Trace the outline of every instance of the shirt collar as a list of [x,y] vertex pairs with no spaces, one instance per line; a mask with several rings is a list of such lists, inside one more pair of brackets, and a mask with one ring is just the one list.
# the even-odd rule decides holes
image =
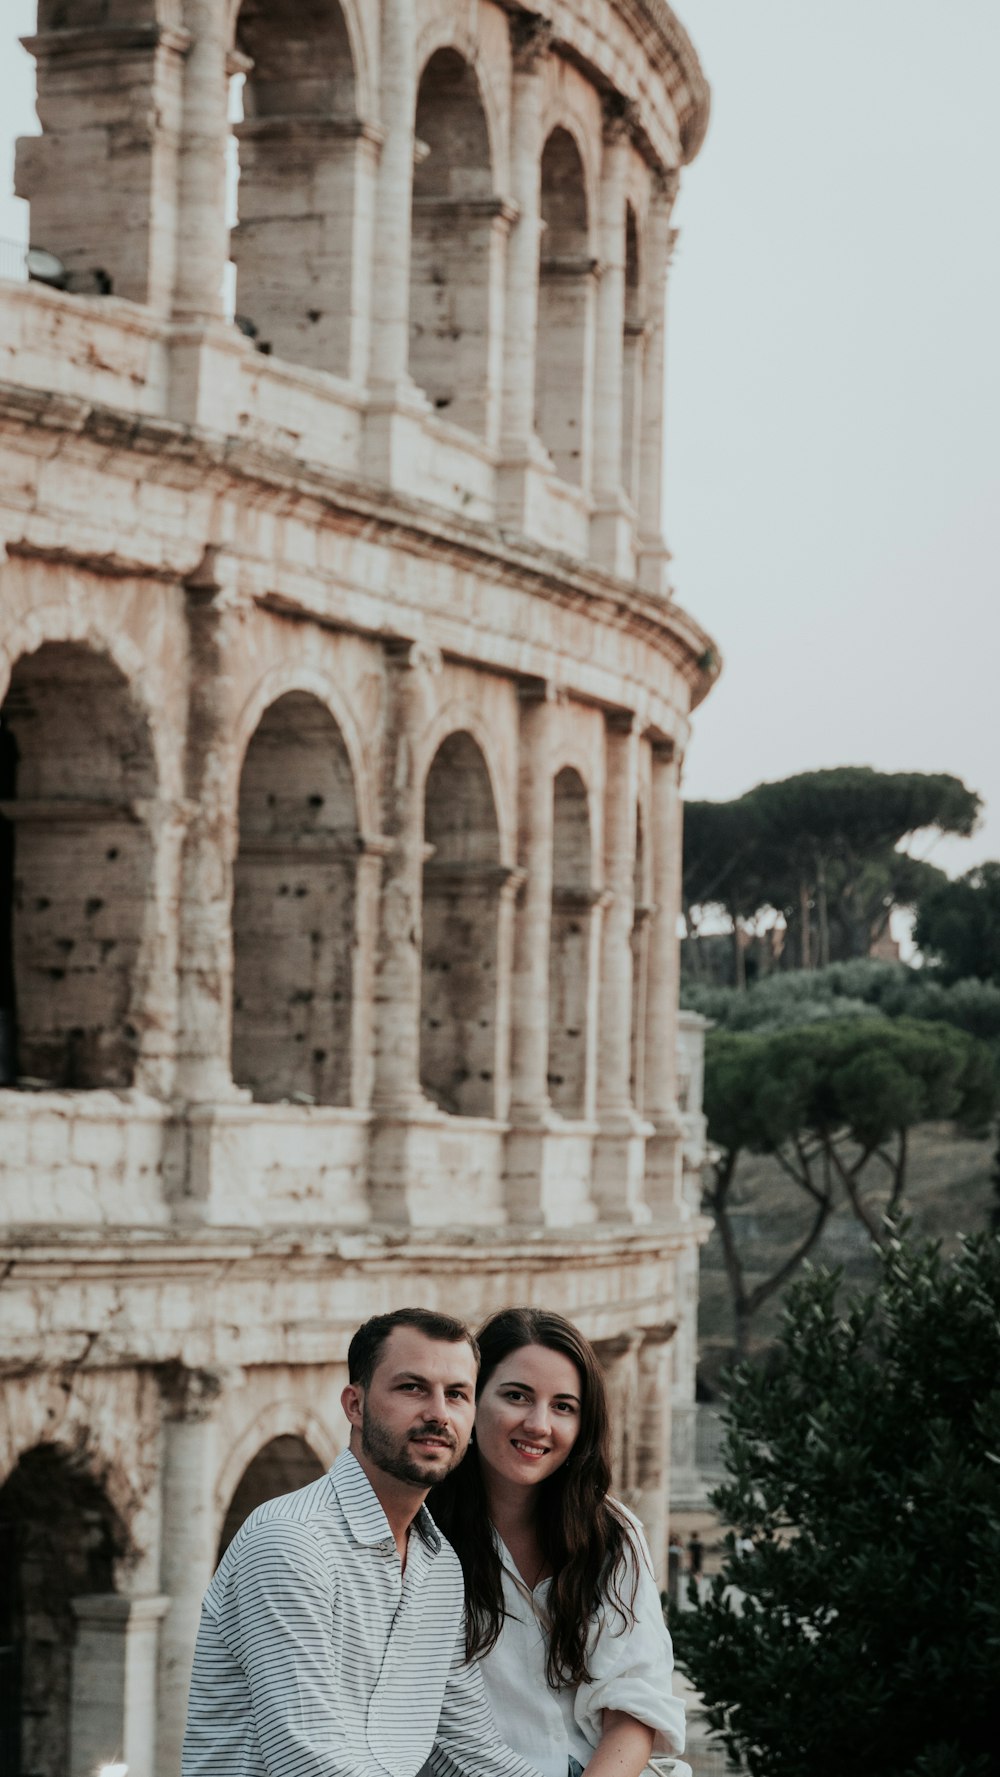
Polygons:
[[[343,1511],[350,1531],[356,1542],[366,1546],[375,1546],[393,1537],[384,1511],[364,1470],[350,1450],[345,1450],[336,1459],[329,1472],[329,1479]],[[413,1522],[422,1540],[433,1555],[441,1549],[442,1538],[425,1505],[421,1507]]]

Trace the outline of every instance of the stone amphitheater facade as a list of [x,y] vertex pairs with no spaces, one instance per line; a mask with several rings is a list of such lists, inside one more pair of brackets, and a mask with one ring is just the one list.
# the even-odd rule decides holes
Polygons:
[[0,1180],[3,1397],[0,1425],[0,1761],[9,1777],[86,1777],[117,1754],[135,1777],[175,1777],[199,1600],[221,1546],[253,1503],[319,1473],[345,1440],[339,1405],[349,1333],[366,1315],[414,1300],[471,1318],[511,1300],[558,1307],[597,1341],[615,1402],[617,1481],[663,1560],[673,1412],[675,1469],[690,1468],[701,1138],[698,1020],[677,1027],[680,782],[692,713],[718,669],[712,642],[673,599],[661,526],[665,296],[677,183],[706,129],[708,93],[690,41],[659,0],[439,0],[40,0],[34,56],[41,134],[18,144],[16,190],[31,203],[31,241],[62,262],[52,282],[0,281]]

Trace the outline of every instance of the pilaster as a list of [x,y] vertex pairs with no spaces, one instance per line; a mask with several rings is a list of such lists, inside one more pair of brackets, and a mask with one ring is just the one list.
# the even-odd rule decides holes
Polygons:
[[600,1008],[596,1113],[599,1129],[594,1152],[594,1198],[603,1220],[649,1221],[642,1188],[646,1128],[634,1111],[630,1091],[632,1035],[632,955],[639,734],[631,713],[607,718],[605,752],[604,878],[609,902],[604,913],[600,955]]
[[645,339],[639,445],[638,485],[639,525],[637,574],[640,585],[646,590],[666,596],[669,556],[662,525],[665,413],[666,300],[668,271],[677,236],[670,223],[679,184],[679,174],[671,173],[655,181],[649,204],[646,241],[648,322]]
[[529,528],[533,481],[547,473],[547,459],[536,437],[534,421],[538,312],[539,253],[542,230],[540,199],[540,169],[543,140],[544,65],[551,41],[551,24],[537,17],[519,14],[511,20],[512,60],[510,163],[511,194],[518,213],[507,244],[498,505],[500,519],[522,531]]
[[118,1761],[137,1772],[153,1772],[156,1742],[156,1699],[157,1643],[161,1622],[171,1602],[163,1596],[136,1597],[108,1594],[75,1597],[71,1602],[77,1626],[72,1658],[70,1717],[70,1777],[90,1777],[104,1765]]
[[645,1114],[656,1130],[647,1143],[645,1196],[655,1219],[674,1219],[681,1209],[681,1169],[683,1130],[676,1103],[677,1008],[679,985],[679,924],[681,884],[681,843],[680,760],[671,741],[653,742],[650,805],[654,913],[649,934],[645,1059]]
[[592,557],[604,567],[625,578],[632,567],[632,516],[622,488],[626,226],[626,184],[631,128],[630,109],[619,102],[606,112],[600,188],[600,275],[597,297],[593,461],[594,512],[591,522]]
[[[155,1769],[158,1777],[175,1777],[179,1770],[189,1685],[203,1594],[214,1570],[218,1529],[214,1501],[214,1482],[218,1460],[215,1414],[224,1379],[216,1372],[191,1369],[177,1363],[161,1371],[163,1414],[161,1587],[169,1602],[160,1636],[157,1696],[159,1708]],[[151,1762],[135,1761],[134,1771],[152,1771]]]
[[231,663],[239,657],[239,632],[244,616],[232,582],[232,567],[211,547],[186,587],[190,666],[190,697],[186,757],[186,793],[190,811],[181,869],[178,1017],[178,1053],[175,1093],[190,1102],[210,1102],[248,1096],[234,1088],[230,1069],[233,953],[232,927],[232,871],[237,839],[235,787],[231,780],[233,704]]

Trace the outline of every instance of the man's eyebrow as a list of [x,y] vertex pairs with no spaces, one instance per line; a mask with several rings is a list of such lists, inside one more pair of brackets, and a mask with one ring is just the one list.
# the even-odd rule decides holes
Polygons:
[[[406,1381],[416,1382],[428,1386],[428,1378],[420,1372],[405,1370],[394,1374],[391,1381],[396,1384]],[[463,1387],[471,1389],[474,1385],[473,1380],[467,1377],[445,1382],[443,1386],[447,1388]]]

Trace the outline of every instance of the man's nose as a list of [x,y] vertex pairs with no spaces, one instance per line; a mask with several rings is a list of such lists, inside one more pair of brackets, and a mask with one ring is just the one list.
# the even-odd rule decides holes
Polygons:
[[433,1422],[446,1422],[450,1416],[451,1404],[443,1389],[432,1389],[428,1391],[423,1403],[422,1415],[425,1420]]

